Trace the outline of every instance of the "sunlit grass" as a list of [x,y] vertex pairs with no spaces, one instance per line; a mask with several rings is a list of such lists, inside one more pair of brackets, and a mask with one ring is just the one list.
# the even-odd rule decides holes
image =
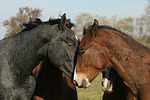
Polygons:
[[103,91],[100,85],[101,79],[101,74],[99,75],[92,81],[91,86],[86,89],[81,88],[77,88],[78,94],[78,99],[81,100],[102,100]]

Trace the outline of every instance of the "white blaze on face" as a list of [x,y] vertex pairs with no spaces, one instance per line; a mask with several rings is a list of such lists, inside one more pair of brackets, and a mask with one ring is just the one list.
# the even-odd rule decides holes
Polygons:
[[76,41],[77,39],[79,42],[79,39],[77,35],[75,34]]
[[[76,68],[75,66],[74,73],[73,80],[77,79],[76,78]],[[74,80],[73,82],[75,84],[76,84]]]

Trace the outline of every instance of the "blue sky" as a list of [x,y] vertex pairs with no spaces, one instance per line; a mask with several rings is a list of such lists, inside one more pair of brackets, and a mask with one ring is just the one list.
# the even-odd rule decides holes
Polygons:
[[43,16],[42,17],[43,20],[48,20],[50,16],[51,17],[58,18],[59,14],[67,13],[67,17],[68,17],[74,20],[78,14],[83,13],[90,13],[93,15],[97,15],[110,17],[114,15],[116,15],[120,17],[139,17],[144,13],[144,9],[148,3],[148,1],[146,0],[0,0],[0,38],[1,40],[4,36],[6,32],[6,29],[2,26],[2,22],[7,19],[8,19],[12,16],[16,16],[14,15],[18,12],[18,8],[27,6],[30,7],[35,8],[39,8],[43,10],[42,13]]

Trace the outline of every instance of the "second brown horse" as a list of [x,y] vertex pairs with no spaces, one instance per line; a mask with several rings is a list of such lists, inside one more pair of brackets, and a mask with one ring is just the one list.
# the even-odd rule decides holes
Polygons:
[[99,73],[100,72],[105,71],[107,66],[112,66],[118,73],[122,78],[124,82],[131,90],[134,95],[137,99],[138,100],[150,100],[150,96],[149,94],[150,88],[149,83],[150,85],[150,49],[147,48],[142,45],[124,33],[118,30],[108,26],[99,26],[98,22],[96,19],[93,24],[86,29],[85,29],[83,38],[82,38],[79,49],[79,54],[78,54],[76,67],[74,73],[74,82],[80,87],[85,88],[89,87],[92,81]]

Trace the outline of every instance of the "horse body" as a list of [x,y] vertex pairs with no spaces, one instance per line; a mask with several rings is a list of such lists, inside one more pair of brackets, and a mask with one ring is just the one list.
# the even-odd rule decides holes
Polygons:
[[[145,100],[144,98],[145,93],[144,91],[148,89],[146,88],[149,87],[150,79],[149,81],[150,72],[149,65],[150,53],[149,49],[146,48],[132,39],[125,35],[123,36],[121,36],[121,40],[119,40],[120,36],[119,34],[118,38],[117,35],[114,39],[114,41],[117,37],[118,42],[119,41],[124,40],[126,41],[124,42],[117,43],[116,40],[114,43],[113,40],[110,40],[113,46],[110,50],[109,54],[112,54],[110,58],[110,60],[112,64],[119,74],[124,80],[127,86],[129,86],[135,96],[137,96],[137,98],[142,98],[140,99]],[[113,35],[113,31],[112,33],[111,31],[109,35],[113,38],[111,35],[111,32]],[[130,44],[129,42],[130,40]],[[144,94],[142,93],[144,92]]]
[[[75,87],[72,83],[70,78],[57,68],[47,60],[44,60],[40,65],[40,69],[38,75],[36,79],[36,84],[37,82],[34,94],[34,99],[32,100],[40,100],[37,97],[37,96],[44,100],[77,100],[77,92]],[[48,66],[50,67],[47,67]]]
[[[17,96],[24,94],[24,92],[28,91],[30,92],[27,92],[26,96],[25,96],[21,98],[25,100],[30,98],[24,98],[26,97],[30,97],[32,96],[31,92],[33,93],[35,85],[35,83],[33,77],[34,76],[30,76],[31,72],[34,67],[32,66],[36,66],[40,60],[38,56],[40,55],[39,48],[41,48],[43,44],[41,42],[37,43],[39,41],[35,41],[35,43],[32,41],[35,37],[32,37],[32,33],[29,37],[27,43],[24,43],[27,41],[22,41],[27,39],[27,37],[23,36],[27,33],[23,33],[20,35],[21,34],[14,36],[16,37],[10,37],[12,38],[2,40],[0,43],[1,51],[0,49],[1,55],[0,53],[1,58],[0,62],[1,66],[0,69],[1,76],[0,81],[0,85],[2,86],[0,94],[3,95],[9,94],[11,96],[6,96],[7,98],[11,98],[15,99],[14,95],[15,96],[19,99],[20,97]],[[22,89],[22,87],[29,87],[26,89]],[[33,31],[35,35],[37,33]],[[46,49],[45,47],[45,51],[46,53]],[[22,74],[19,73],[22,72]],[[3,87],[4,89],[4,90],[2,89]],[[3,99],[6,97],[2,98]],[[30,38],[31,40],[29,40]],[[34,58],[34,62],[33,60]]]
[[[150,52],[147,48],[146,48],[132,39],[125,35],[121,36],[117,34],[117,35],[113,37],[114,33],[110,31],[108,34],[112,39],[110,39],[111,43],[106,45],[109,45],[109,47],[110,51],[109,50],[110,61],[119,74],[124,80],[127,86],[129,86],[134,94],[137,95],[138,95],[138,91],[137,90],[145,89],[147,88],[150,81],[148,77],[150,76],[149,70],[150,72],[149,66],[150,56],[149,58]],[[118,43],[119,41],[123,41],[124,40],[126,41]],[[103,33],[105,31],[100,31],[100,33]],[[119,40],[117,41],[112,41],[114,40]],[[110,45],[113,46],[114,47],[110,47],[111,46]],[[146,90],[141,90],[144,91]],[[129,42],[130,40],[130,44]]]
[[[26,28],[21,32],[16,35],[6,39],[1,40],[0,43],[0,73],[0,100],[27,100],[31,99],[32,96],[34,91],[35,85],[35,81],[33,76],[31,76],[31,73],[35,66],[43,59],[47,57],[48,57],[51,62],[52,63],[61,70],[65,72],[67,75],[71,77],[71,73],[73,69],[75,52],[78,45],[78,42],[75,37],[75,33],[70,29],[66,27],[66,24],[63,24],[63,26],[59,26],[60,20],[59,23],[54,24],[52,25],[48,24],[44,24],[40,25],[36,23],[31,24],[29,29],[27,28]],[[60,51],[56,50],[58,54],[54,53],[54,49],[58,49],[58,47]],[[65,58],[59,58],[59,56],[63,56]],[[62,30],[58,27],[63,27],[63,30]],[[67,43],[72,43],[71,45],[67,45]],[[65,38],[69,38],[69,41],[65,39]],[[66,48],[70,48],[67,51]],[[57,63],[56,59],[59,59]],[[63,60],[60,63],[59,61]],[[65,20],[67,19],[63,19],[61,20]],[[59,42],[61,41],[62,43]],[[59,44],[58,46],[56,45]],[[51,48],[54,47],[56,48]]]
[[97,76],[100,71],[105,71],[107,65],[108,66],[113,66],[114,68],[123,79],[125,83],[131,90],[134,95],[134,96],[138,98],[138,100],[146,100],[150,99],[149,95],[147,95],[147,89],[149,88],[150,80],[149,78],[150,74],[150,64],[149,66],[150,60],[150,50],[148,49],[125,34],[117,30],[110,27],[104,26],[100,26],[96,23],[97,21],[95,20],[94,24],[88,28],[85,32],[85,34],[82,39],[81,42],[79,49],[79,53],[76,66],[76,69],[74,73],[74,79],[76,84],[80,87],[84,87],[84,88],[88,87],[91,81]]

